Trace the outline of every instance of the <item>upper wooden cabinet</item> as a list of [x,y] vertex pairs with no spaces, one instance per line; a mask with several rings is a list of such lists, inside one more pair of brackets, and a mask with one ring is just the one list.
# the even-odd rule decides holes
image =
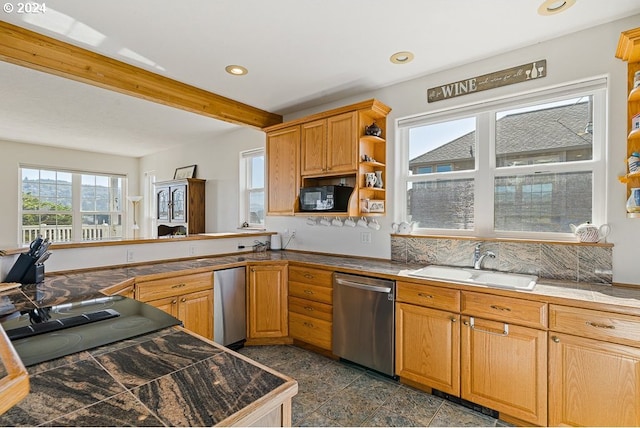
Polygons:
[[318,175],[332,175],[337,173],[348,172],[354,173],[357,169],[358,159],[357,145],[355,143],[357,136],[357,113],[350,112],[307,123],[302,125],[301,158],[301,176]]
[[[266,153],[268,166],[267,183],[269,205],[268,215],[290,215],[299,212],[298,196],[300,187],[327,185],[346,185],[354,188],[347,211],[343,213],[330,212],[332,216],[338,214],[354,216],[369,215],[381,215],[385,213],[386,194],[384,184],[386,180],[386,118],[391,109],[374,99],[331,110],[263,129],[267,134],[267,149]],[[364,176],[368,173],[378,174],[383,184],[375,187],[366,187]],[[366,128],[375,122],[382,132],[379,136],[366,135]],[[299,156],[295,161],[292,155]],[[283,150],[288,150],[287,154],[283,154]],[[324,211],[319,215],[328,215]],[[311,215],[307,212],[300,215]]]
[[296,210],[300,184],[299,170],[300,126],[296,125],[276,130],[267,134],[266,146],[267,166],[267,188],[268,194],[267,211],[268,215],[293,215]]

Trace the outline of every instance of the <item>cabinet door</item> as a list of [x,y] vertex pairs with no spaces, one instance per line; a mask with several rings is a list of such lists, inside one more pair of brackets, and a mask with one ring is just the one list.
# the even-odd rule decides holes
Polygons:
[[411,380],[456,396],[460,396],[460,355],[459,351],[460,329],[457,314],[398,302],[396,306],[396,375]]
[[301,175],[319,174],[326,171],[326,157],[327,125],[327,120],[325,119],[302,124],[301,128]]
[[286,266],[278,265],[258,265],[249,267],[248,296],[248,338],[278,338],[288,336],[287,286]]
[[208,339],[213,340],[213,290],[207,290],[179,296],[178,309],[178,314],[177,318],[183,322],[185,328]]
[[633,347],[551,332],[549,343],[549,426],[567,425],[578,426],[640,426],[640,349]]
[[148,301],[147,303],[179,319],[178,314],[178,297],[176,296],[174,297],[170,297]]
[[461,336],[461,346],[462,398],[480,404],[524,421],[539,425],[547,425],[547,332],[541,330],[471,317],[462,316],[463,324]]
[[186,221],[186,185],[183,186],[172,187],[170,188],[171,208],[170,212],[171,214],[171,222],[182,222]]
[[299,192],[299,166],[300,126],[294,126],[268,134],[266,143],[267,171],[268,214],[275,215],[293,215]]
[[327,163],[326,168],[328,173],[343,172],[347,171],[352,172],[357,171],[358,159],[358,140],[356,124],[357,116],[357,112],[351,112],[331,117],[327,119],[327,146],[326,151]]
[[162,220],[169,221],[169,203],[170,199],[169,188],[165,187],[166,188],[157,188],[156,193],[157,219]]

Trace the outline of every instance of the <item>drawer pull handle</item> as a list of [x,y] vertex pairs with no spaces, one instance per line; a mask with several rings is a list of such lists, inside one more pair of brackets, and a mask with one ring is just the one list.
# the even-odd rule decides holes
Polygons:
[[554,343],[558,343],[560,342],[560,338],[559,338],[556,336],[552,336],[551,338]]
[[586,324],[587,325],[597,328],[610,329],[615,329],[615,326],[612,325],[602,324],[594,322],[587,321]]
[[304,322],[303,325],[309,328],[314,328],[314,325],[313,324],[308,322]]
[[433,299],[433,295],[426,294],[422,293],[418,293],[418,296],[421,297],[431,299]]
[[308,290],[304,290],[304,293],[308,295],[312,295],[314,294],[313,291],[306,289]]
[[170,288],[175,289],[185,287],[186,285],[185,283],[181,283],[179,284],[174,285]]
[[315,277],[312,274],[306,273],[305,272],[304,277],[308,279],[312,279]]
[[510,312],[511,310],[511,309],[507,307],[503,307],[496,305],[491,305],[490,307],[493,309],[503,311]]
[[475,326],[473,317],[469,317],[470,322],[464,321],[464,325],[470,326],[470,328],[480,332],[492,335],[503,336],[508,336],[509,332],[509,326],[507,323],[503,323],[503,332],[501,333],[480,329],[476,327]]
[[304,309],[311,312],[311,311],[315,310],[313,308],[309,306],[305,306]]

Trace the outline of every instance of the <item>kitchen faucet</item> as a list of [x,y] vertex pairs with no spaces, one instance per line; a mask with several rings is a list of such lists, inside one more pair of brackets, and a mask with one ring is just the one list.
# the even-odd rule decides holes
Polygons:
[[484,254],[481,254],[481,244],[477,244],[474,250],[474,255],[473,259],[474,269],[478,270],[482,269],[482,264],[483,262],[485,257],[495,258],[496,257],[494,252],[490,251],[485,251]]

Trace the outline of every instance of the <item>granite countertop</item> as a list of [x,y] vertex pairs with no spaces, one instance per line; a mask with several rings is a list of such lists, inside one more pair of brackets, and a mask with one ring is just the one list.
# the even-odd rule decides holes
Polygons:
[[[213,270],[241,266],[250,262],[290,262],[301,263],[311,266],[328,267],[344,272],[417,282],[426,281],[407,275],[411,271],[424,267],[424,265],[414,265],[386,260],[310,253],[287,250],[283,251],[251,252],[233,255],[217,256],[174,261],[166,261],[130,266],[95,270],[87,272],[47,275],[43,283],[25,285],[19,289],[0,294],[0,314],[3,303],[14,305],[20,310],[59,304],[70,300],[75,296],[101,296],[102,289],[131,279],[171,272],[194,270]],[[550,303],[568,304],[596,308],[604,305],[605,309],[614,310],[640,316],[640,288],[627,288],[598,284],[541,279],[532,291],[507,290],[480,286],[449,283],[440,283],[442,286],[470,291],[487,292],[509,296],[546,301]]]
[[[295,381],[209,341],[193,336],[179,327],[136,338],[29,367],[32,392],[27,398],[0,417],[0,425],[210,425],[219,423],[235,411],[269,392],[283,388],[298,388]],[[22,310],[59,304],[79,298],[101,297],[101,289],[136,278],[156,276],[161,273],[200,270],[205,271],[240,266],[253,262],[272,263],[293,262],[313,267],[328,267],[342,272],[382,277],[419,283],[425,281],[408,275],[410,271],[424,267],[383,260],[307,253],[292,251],[271,251],[264,253],[251,253],[152,263],[74,273],[48,275],[43,283],[26,285],[0,294],[0,314],[4,306]],[[595,284],[542,280],[531,292],[507,290],[451,283],[438,283],[445,287],[531,299],[576,306],[610,310],[640,316],[640,290]],[[239,396],[233,393],[235,386],[243,393]]]
[[297,391],[297,384],[294,380],[256,363],[234,352],[190,334],[181,328],[175,327],[136,338],[119,342],[29,367],[31,394],[0,417],[0,426],[208,426],[223,424],[248,406],[265,400],[268,395],[292,389],[291,396]]

